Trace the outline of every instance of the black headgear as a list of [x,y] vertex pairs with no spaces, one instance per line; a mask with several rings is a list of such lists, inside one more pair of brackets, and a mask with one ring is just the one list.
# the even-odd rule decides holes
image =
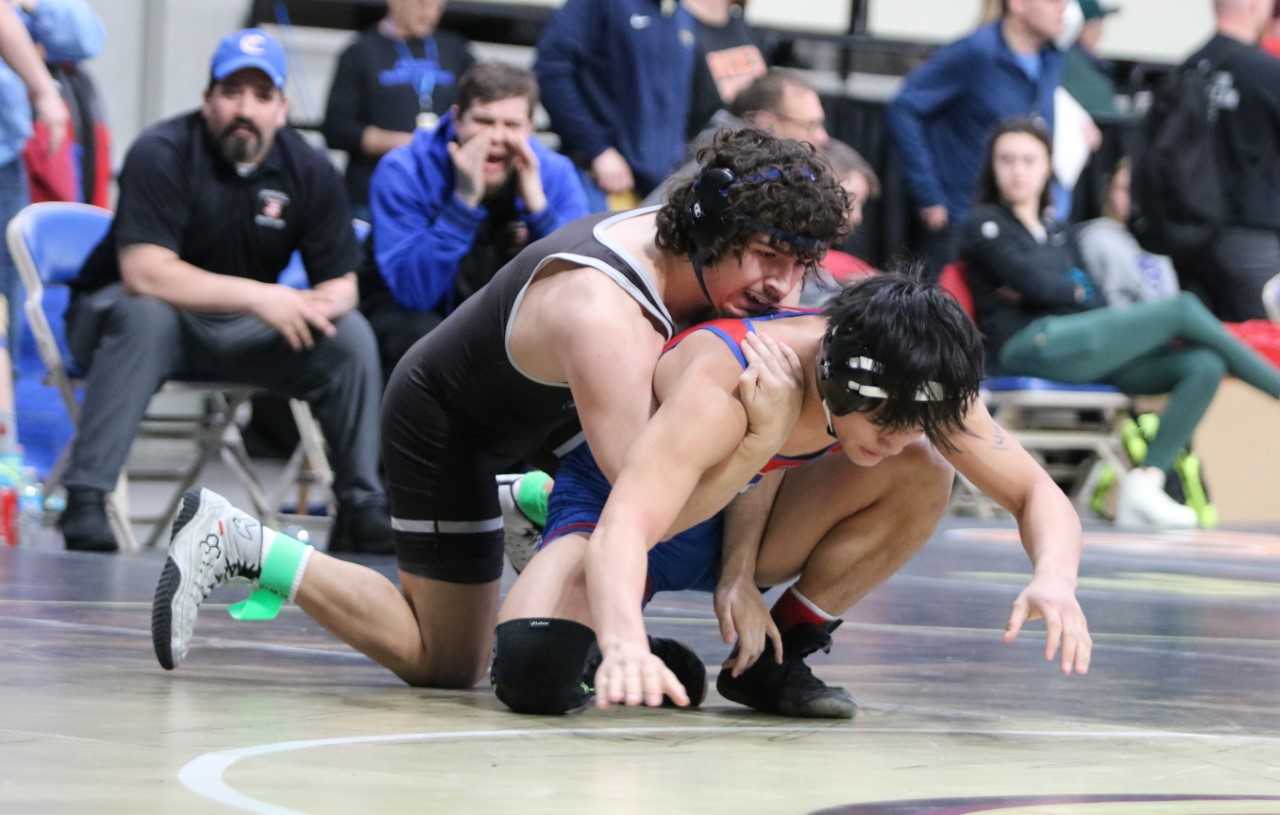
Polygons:
[[751,184],[782,180],[783,170],[775,166],[767,166],[739,179],[730,167],[708,166],[702,169],[692,188],[693,195],[687,209],[690,221],[691,242],[690,257],[698,281],[707,300],[711,300],[704,278],[704,267],[714,259],[713,247],[718,236],[737,225],[748,226],[782,243],[789,244],[805,251],[815,251],[821,241],[808,236],[785,233],[754,220],[740,217],[734,225],[729,210],[729,189],[740,181]]
[[[867,350],[848,337],[843,337],[833,328],[826,331],[817,356],[817,384],[827,418],[829,435],[836,436],[831,417],[874,410],[884,403],[889,396],[884,380],[882,363],[867,356]],[[946,399],[945,388],[939,382],[926,382],[918,387],[913,397],[916,402],[940,402]]]

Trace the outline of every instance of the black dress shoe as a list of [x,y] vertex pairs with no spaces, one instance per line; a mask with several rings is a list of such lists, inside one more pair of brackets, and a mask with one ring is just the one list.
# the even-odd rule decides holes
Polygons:
[[353,554],[391,555],[395,553],[394,541],[388,506],[383,500],[377,499],[357,505],[340,505],[330,534],[327,550],[330,554],[348,553]]
[[103,491],[90,488],[68,487],[66,506],[58,522],[58,526],[64,537],[66,549],[70,551],[103,552],[117,552],[119,547],[110,528],[105,509],[105,496]]

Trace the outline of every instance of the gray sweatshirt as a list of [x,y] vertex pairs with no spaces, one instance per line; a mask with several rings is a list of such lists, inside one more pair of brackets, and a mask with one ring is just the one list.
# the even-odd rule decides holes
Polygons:
[[1122,307],[1148,301],[1174,297],[1180,292],[1177,277],[1171,261],[1167,257],[1146,253],[1123,223],[1108,218],[1101,218],[1085,223],[1078,232],[1078,244],[1088,273],[1101,290],[1107,305]]

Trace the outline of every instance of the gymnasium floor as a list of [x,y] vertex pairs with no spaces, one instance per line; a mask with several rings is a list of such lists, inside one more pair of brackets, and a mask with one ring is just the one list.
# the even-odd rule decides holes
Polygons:
[[[862,706],[854,722],[809,722],[758,715],[711,695],[701,711],[594,711],[556,719],[506,714],[486,687],[462,693],[413,689],[335,641],[294,607],[271,624],[235,624],[223,610],[243,592],[220,589],[204,608],[191,657],[176,673],[162,672],[151,653],[148,610],[162,554],[107,557],[64,553],[52,532],[0,556],[0,813],[710,813],[867,813],[877,815],[1132,813],[1159,815],[1280,814],[1280,535],[1253,531],[1154,537],[1091,531],[1080,592],[1097,641],[1091,675],[1068,679],[1043,662],[1038,628],[1010,647],[998,641],[1010,605],[1028,570],[1012,529],[953,521],[899,574],[851,613],[830,654],[812,661],[821,676],[849,686]],[[651,631],[687,641],[714,667],[724,655],[706,595],[660,595],[649,608]],[[375,558],[371,564],[390,573],[392,562]]]

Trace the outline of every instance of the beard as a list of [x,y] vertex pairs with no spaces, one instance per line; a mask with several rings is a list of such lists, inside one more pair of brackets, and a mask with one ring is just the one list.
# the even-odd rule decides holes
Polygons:
[[262,135],[258,128],[250,120],[239,118],[229,123],[219,135],[217,140],[224,157],[233,164],[245,163],[254,160],[259,154],[262,143]]

